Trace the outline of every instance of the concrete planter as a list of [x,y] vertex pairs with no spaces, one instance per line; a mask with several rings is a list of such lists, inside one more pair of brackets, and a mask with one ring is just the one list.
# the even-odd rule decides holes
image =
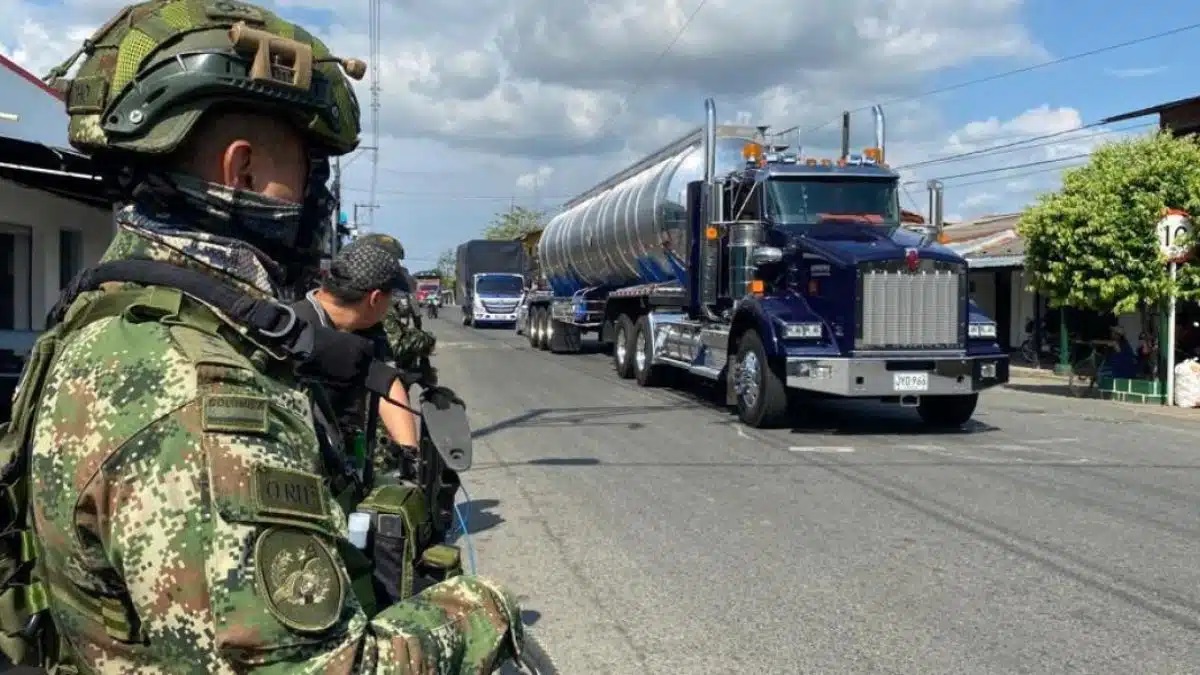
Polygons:
[[1149,403],[1162,405],[1165,401],[1165,383],[1155,380],[1132,379],[1103,377],[1097,385],[1103,399],[1135,403]]

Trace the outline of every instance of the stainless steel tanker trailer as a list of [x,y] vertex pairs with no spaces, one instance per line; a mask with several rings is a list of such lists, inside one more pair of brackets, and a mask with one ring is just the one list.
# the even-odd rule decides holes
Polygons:
[[[536,251],[548,290],[530,296],[526,333],[534,347],[562,353],[580,351],[583,335],[593,333],[611,349],[617,375],[651,387],[661,383],[665,370],[674,369],[722,383],[725,397],[744,423],[758,427],[784,425],[810,395],[882,399],[913,407],[932,426],[959,426],[972,417],[981,391],[1008,381],[1008,357],[996,342],[996,325],[969,300],[966,261],[930,236],[901,227],[898,174],[886,166],[883,110],[875,107],[876,143],[860,156],[849,152],[849,115],[844,116],[841,157],[813,159],[785,146],[767,144],[767,127],[717,125],[714,102],[706,101],[706,124],[575,198],[544,228]],[[940,228],[940,190],[933,218]]]

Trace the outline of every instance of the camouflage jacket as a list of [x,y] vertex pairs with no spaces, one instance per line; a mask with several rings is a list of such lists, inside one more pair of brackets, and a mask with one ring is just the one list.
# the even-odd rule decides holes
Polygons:
[[[479,577],[457,577],[368,618],[354,594],[342,553],[348,549],[345,515],[325,486],[308,400],[287,374],[291,369],[233,331],[237,328],[216,317],[209,330],[132,310],[118,316],[100,319],[66,336],[48,375],[34,431],[31,504],[43,573],[50,585],[52,618],[80,664],[102,673],[482,673],[521,643],[519,607],[508,591]],[[165,232],[127,208],[106,259],[156,259],[201,270],[258,295],[272,292],[264,266],[249,250],[201,236]],[[121,599],[129,625],[140,625],[140,640],[123,641],[84,607],[114,607],[105,598]],[[82,295],[75,305],[91,301],[107,290]]]

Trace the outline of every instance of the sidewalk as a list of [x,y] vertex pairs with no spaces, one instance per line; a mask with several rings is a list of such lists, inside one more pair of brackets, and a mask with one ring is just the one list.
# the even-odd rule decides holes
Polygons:
[[1100,406],[1113,406],[1126,411],[1165,416],[1178,419],[1200,421],[1200,409],[1184,408],[1155,404],[1132,403],[1091,398],[1077,398],[1070,393],[1065,376],[1057,375],[1049,368],[1035,368],[1010,365],[1010,381],[1003,387],[1009,390],[1030,394],[1063,397],[1079,401],[1091,401]]

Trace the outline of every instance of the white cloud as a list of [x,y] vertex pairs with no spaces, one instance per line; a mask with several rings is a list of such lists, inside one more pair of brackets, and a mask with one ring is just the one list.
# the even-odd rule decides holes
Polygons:
[[1087,162],[1085,156],[1099,146],[1141,132],[1144,124],[1118,127],[1090,126],[1077,109],[1040,105],[1007,120],[992,118],[967,123],[949,133],[940,147],[923,149],[918,155],[925,158],[904,172],[906,181],[919,186],[932,178],[943,179],[946,208],[968,219],[984,215],[1018,210],[1029,203],[1036,194],[1059,188],[1062,170]]
[[[839,112],[928,89],[929,76],[985,58],[998,70],[1046,57],[1022,23],[1022,0],[844,0],[838,3],[800,3],[782,0],[709,0],[665,58],[658,58],[695,7],[695,0],[590,0],[586,3],[545,0],[479,0],[469,3],[435,0],[423,3],[383,3],[381,60],[372,64],[381,78],[379,205],[375,224],[404,238],[411,257],[432,260],[438,252],[476,234],[494,211],[514,203],[551,207],[703,121],[703,98],[714,96],[721,120],[765,120],[777,129],[795,125],[806,131],[801,144],[815,155],[837,153]],[[1070,108],[1036,108],[1009,120],[987,119],[948,132],[943,103],[927,99],[887,106],[889,162],[894,166],[989,145],[994,137],[1064,129],[1081,120]],[[56,3],[1,0],[0,50],[41,74],[76,48],[80,40],[125,3],[120,0],[60,0]],[[305,22],[341,56],[367,57],[367,2],[331,4],[314,0],[278,0],[262,3]],[[919,180],[1009,161],[1018,163],[1087,146],[1087,137],[1070,137],[1060,144],[982,159],[905,170],[905,180]],[[947,208],[969,215],[984,208],[1003,210],[1012,199],[1004,184],[992,183],[959,195],[947,180]],[[346,210],[368,201],[369,156],[345,159]],[[872,126],[869,112],[853,116],[853,148],[871,144]],[[366,116],[369,80],[356,85]],[[925,205],[919,186],[907,208]]]
[[553,167],[543,165],[533,172],[521,174],[515,182],[518,189],[535,191],[540,189],[555,172]]

